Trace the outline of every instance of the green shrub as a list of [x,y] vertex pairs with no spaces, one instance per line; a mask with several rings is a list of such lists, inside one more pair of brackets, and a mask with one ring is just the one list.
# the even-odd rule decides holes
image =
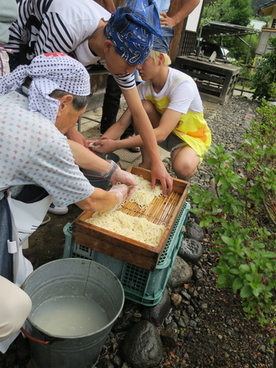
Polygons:
[[268,197],[275,203],[275,212],[269,215],[276,216],[276,118],[276,106],[265,104],[257,110],[257,120],[252,122],[249,132],[245,135],[241,148],[232,152],[228,152],[220,145],[212,147],[206,157],[205,162],[211,166],[214,177],[215,186],[212,192],[198,185],[192,185],[190,195],[192,202],[196,207],[191,210],[199,215],[201,220],[200,226],[213,228],[213,242],[215,246],[215,250],[220,252],[219,261],[214,271],[218,276],[218,287],[231,287],[234,293],[240,295],[244,311],[251,317],[256,317],[261,324],[271,324],[271,308],[275,303],[276,275],[276,258],[275,239],[276,220],[272,217],[265,223],[263,214],[266,209],[265,203]]
[[255,90],[253,97],[255,99],[263,99],[276,98],[275,84],[276,82],[276,38],[270,38],[270,44],[272,48],[272,51],[264,55],[260,59],[260,61],[256,67],[252,77],[252,85]]

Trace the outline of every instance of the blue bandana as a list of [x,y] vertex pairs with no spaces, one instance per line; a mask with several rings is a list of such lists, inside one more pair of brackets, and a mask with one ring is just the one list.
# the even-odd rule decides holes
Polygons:
[[154,37],[153,48],[154,51],[158,51],[163,53],[168,54],[171,41],[174,35],[174,29],[171,27],[163,27],[162,25],[161,30],[162,36],[156,36]]
[[151,52],[153,45],[153,34],[157,35],[161,35],[161,29],[158,11],[154,0],[130,0],[127,6],[123,7],[118,7],[109,20],[105,28],[105,32],[106,38],[112,42],[117,53],[130,64],[135,65],[142,64]]

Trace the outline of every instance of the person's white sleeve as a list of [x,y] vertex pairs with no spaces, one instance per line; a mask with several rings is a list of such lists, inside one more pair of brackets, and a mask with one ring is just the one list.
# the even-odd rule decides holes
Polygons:
[[4,341],[15,333],[20,330],[29,314],[31,310],[32,303],[30,297],[21,289],[13,283],[0,275],[0,301],[1,299],[0,308],[0,342]]

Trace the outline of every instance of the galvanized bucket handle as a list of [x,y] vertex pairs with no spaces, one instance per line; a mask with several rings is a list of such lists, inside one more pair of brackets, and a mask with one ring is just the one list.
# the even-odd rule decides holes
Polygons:
[[49,345],[57,341],[64,341],[64,339],[58,338],[54,338],[56,337],[51,338],[51,340],[46,340],[46,341],[38,339],[32,336],[22,327],[21,329],[20,329],[23,334],[29,339],[35,342],[46,345]]

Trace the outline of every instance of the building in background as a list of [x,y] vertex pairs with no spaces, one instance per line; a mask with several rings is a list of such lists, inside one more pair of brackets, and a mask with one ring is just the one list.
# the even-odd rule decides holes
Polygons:
[[263,28],[262,29],[260,36],[258,45],[256,51],[256,56],[260,56],[267,53],[271,51],[271,49],[269,43],[269,39],[272,37],[276,37],[276,0],[271,0],[273,1],[268,2],[265,4],[260,6],[258,11],[259,15],[264,16],[270,16],[270,19],[267,27]]

